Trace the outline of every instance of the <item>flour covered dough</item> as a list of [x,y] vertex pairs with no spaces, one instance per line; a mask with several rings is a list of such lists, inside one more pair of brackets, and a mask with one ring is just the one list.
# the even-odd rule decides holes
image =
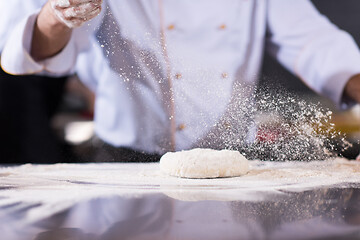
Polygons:
[[168,175],[186,178],[209,178],[232,177],[244,175],[249,171],[249,164],[247,159],[237,151],[205,149],[196,148],[191,150],[176,152],[169,152],[162,156],[160,163],[160,170]]

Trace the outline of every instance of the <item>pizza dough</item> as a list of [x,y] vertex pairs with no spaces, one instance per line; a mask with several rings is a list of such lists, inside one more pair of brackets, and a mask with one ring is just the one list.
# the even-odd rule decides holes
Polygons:
[[169,152],[162,156],[160,163],[160,170],[168,175],[186,178],[209,178],[232,177],[244,175],[248,172],[249,168],[248,160],[237,151],[225,150],[202,149],[198,148],[190,150],[177,152]]

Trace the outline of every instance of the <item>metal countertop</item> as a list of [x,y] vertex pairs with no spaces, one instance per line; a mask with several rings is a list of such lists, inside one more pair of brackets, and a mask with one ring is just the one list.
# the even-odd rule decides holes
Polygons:
[[242,177],[219,179],[180,179],[166,176],[158,171],[158,163],[146,164],[79,164],[29,165],[9,167],[0,167],[0,225],[1,239],[8,240],[38,239],[36,240],[95,239],[113,240],[122,239],[360,239],[360,164],[341,159],[330,161],[308,162],[268,162],[252,161],[250,173]]

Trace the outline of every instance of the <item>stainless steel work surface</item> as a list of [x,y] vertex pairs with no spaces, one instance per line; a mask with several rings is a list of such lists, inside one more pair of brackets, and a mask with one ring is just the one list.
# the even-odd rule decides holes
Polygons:
[[184,179],[167,176],[159,171],[159,163],[139,164],[114,163],[94,164],[75,164],[4,166],[0,168],[0,240],[32,239],[45,240],[70,239],[102,239],[106,240],[131,239],[360,239],[360,163],[343,159],[334,160],[307,162],[271,162],[251,161],[251,170],[244,176],[233,178],[209,179]]

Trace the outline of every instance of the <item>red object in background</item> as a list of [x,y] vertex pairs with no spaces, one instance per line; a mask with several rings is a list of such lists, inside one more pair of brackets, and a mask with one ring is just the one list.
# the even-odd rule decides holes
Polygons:
[[257,134],[256,139],[260,142],[264,142],[273,143],[277,141],[280,137],[282,134],[280,130],[279,129],[269,128],[259,128],[257,132]]
[[80,116],[88,120],[93,120],[94,118],[94,113],[90,111],[82,111],[81,113],[80,111]]

